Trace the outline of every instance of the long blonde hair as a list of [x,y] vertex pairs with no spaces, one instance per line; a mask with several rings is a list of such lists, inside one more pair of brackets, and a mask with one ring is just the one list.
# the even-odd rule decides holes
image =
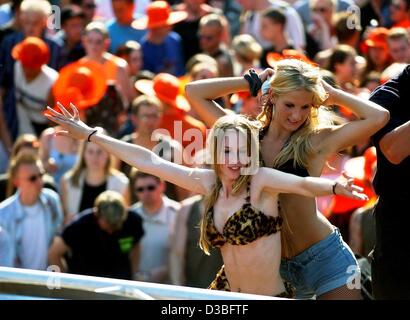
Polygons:
[[[222,143],[225,132],[229,129],[233,129],[241,133],[246,135],[247,149],[247,157],[253,161],[258,161],[257,166],[259,166],[259,146],[258,135],[257,133],[260,129],[257,122],[252,121],[241,115],[232,114],[219,118],[215,123],[207,139],[207,163],[215,170],[216,176],[216,180],[211,192],[204,197],[205,209],[205,213],[202,218],[200,224],[200,238],[199,243],[200,247],[205,253],[209,255],[209,246],[210,244],[206,234],[207,219],[209,211],[213,208],[218,198],[222,185],[220,178],[220,154],[225,151],[222,148]],[[238,179],[234,182],[232,190],[232,195],[237,195],[244,189],[250,180],[250,174],[241,174]]]
[[[320,73],[320,69],[300,60],[294,59],[285,59],[278,62],[274,68],[275,72],[270,82],[270,88],[272,93],[272,97],[268,98],[264,104],[262,111],[257,118],[261,123],[262,127],[260,135],[261,139],[266,134],[274,116],[274,106],[271,98],[297,90],[303,89],[313,94],[313,106],[309,115],[303,125],[294,132],[293,132],[285,145],[274,159],[273,164],[273,168],[278,168],[290,160],[293,160],[293,167],[300,166],[304,168],[308,168],[308,159],[312,152],[311,136],[320,129],[331,125],[336,118],[335,114],[330,111],[322,105],[328,96],[321,82],[322,78]],[[291,255],[293,251],[291,244],[290,237],[292,231],[287,219],[282,205],[279,214],[283,220],[283,226],[281,234],[281,238],[285,255]]]
[[[273,167],[279,167],[291,159],[293,159],[293,164],[296,168],[297,165],[308,168],[308,157],[312,150],[310,139],[311,135],[321,128],[331,125],[335,116],[321,104],[329,97],[321,83],[322,79],[319,68],[313,66],[305,62],[294,59],[285,59],[278,62],[275,67],[275,72],[270,83],[270,88],[272,92],[272,96],[279,96],[297,90],[303,89],[313,94],[313,106],[307,119],[302,126],[292,133],[289,140],[276,157],[275,156]],[[274,106],[272,100],[268,99],[263,106],[262,112],[258,115],[257,119],[262,123],[261,136],[263,137],[266,133],[274,116]]]

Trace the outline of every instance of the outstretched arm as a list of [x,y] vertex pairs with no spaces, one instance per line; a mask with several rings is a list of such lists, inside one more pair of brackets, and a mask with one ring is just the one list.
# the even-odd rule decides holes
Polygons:
[[314,177],[301,177],[291,174],[286,173],[273,169],[263,167],[265,168],[260,168],[256,176],[256,182],[261,188],[273,193],[291,193],[298,194],[310,197],[322,196],[335,194],[336,195],[342,195],[351,198],[361,200],[367,200],[367,196],[362,193],[363,189],[353,184],[353,179],[346,176],[344,177],[348,178],[346,182],[337,182],[329,179]]
[[[118,140],[97,131],[91,137],[91,141],[97,144],[107,151],[130,165],[150,174],[157,176],[162,179],[192,191],[204,194],[210,189],[214,182],[214,173],[212,170],[200,169],[193,169],[164,160],[151,151],[143,147]],[[59,103],[62,114],[48,107],[48,111],[45,115],[47,118],[61,125],[67,131],[61,131],[56,134],[64,135],[83,140],[88,138],[96,129],[90,127],[80,120],[78,111],[74,105],[70,104],[73,114],[71,114]]]
[[324,81],[322,81],[324,88],[329,94],[329,98],[325,103],[329,105],[341,105],[351,110],[360,120],[352,121],[340,126],[336,126],[329,130],[324,131],[316,137],[316,142],[314,139],[314,146],[315,152],[326,154],[336,153],[360,142],[365,140],[371,136],[384,126],[389,120],[389,111],[375,103],[355,96],[351,94],[338,89],[333,88]]

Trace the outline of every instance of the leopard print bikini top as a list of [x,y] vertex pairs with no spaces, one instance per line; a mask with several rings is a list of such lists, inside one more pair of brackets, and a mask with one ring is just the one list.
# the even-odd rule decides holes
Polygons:
[[245,245],[250,243],[263,236],[268,236],[281,230],[283,219],[279,217],[268,216],[252,206],[250,202],[250,184],[248,181],[247,188],[247,193],[246,200],[241,209],[240,209],[230,216],[224,226],[222,234],[215,227],[213,216],[213,206],[206,214],[206,233],[208,240],[213,247],[220,247],[227,243],[234,245]]

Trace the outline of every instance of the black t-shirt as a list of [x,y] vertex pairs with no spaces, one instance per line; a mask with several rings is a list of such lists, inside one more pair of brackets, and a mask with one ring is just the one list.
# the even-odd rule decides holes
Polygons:
[[409,64],[400,75],[379,87],[374,91],[369,99],[390,111],[390,122],[373,136],[373,142],[377,149],[377,172],[373,183],[378,196],[391,197],[397,200],[400,198],[405,198],[409,199],[410,195],[410,156],[403,160],[400,164],[396,165],[388,161],[380,150],[379,143],[383,136],[397,127],[409,121],[410,121],[410,66]]
[[124,279],[132,279],[129,254],[132,249],[139,241],[144,233],[142,226],[142,219],[134,212],[128,210],[128,216],[121,230],[117,231],[112,234],[108,234],[99,227],[97,219],[90,208],[81,214],[79,218],[74,221],[64,229],[61,236],[66,244],[71,248],[68,261],[67,259],[69,273]]
[[174,25],[173,31],[179,34],[182,40],[182,46],[185,64],[192,56],[201,52],[199,41],[197,33],[199,28],[199,18],[198,20],[188,21],[182,21]]
[[[387,82],[383,85],[377,88],[371,95],[370,100],[380,105],[389,110],[390,114],[390,122],[373,136],[373,142],[377,149],[377,170],[375,178],[373,182],[376,192],[380,196],[375,209],[376,243],[375,249],[373,257],[377,261],[382,258],[384,267],[392,264],[397,268],[401,266],[405,261],[409,261],[410,244],[408,240],[408,227],[410,223],[409,207],[408,200],[410,197],[410,156],[403,160],[400,164],[396,165],[388,161],[380,149],[379,143],[383,136],[399,126],[410,120],[410,66],[407,66],[405,70],[397,77]],[[399,265],[397,263],[398,259],[401,261]]]
[[95,186],[90,185],[84,180],[82,196],[80,204],[79,212],[94,207],[94,203],[96,198],[103,192],[107,190],[107,183],[105,180],[102,184]]

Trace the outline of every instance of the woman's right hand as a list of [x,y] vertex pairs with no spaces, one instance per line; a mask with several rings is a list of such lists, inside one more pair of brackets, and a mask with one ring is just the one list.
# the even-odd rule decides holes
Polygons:
[[90,127],[80,120],[78,109],[70,102],[70,107],[72,111],[72,115],[61,103],[57,102],[58,106],[62,112],[58,112],[47,106],[47,112],[43,113],[48,119],[60,125],[64,130],[56,132],[56,135],[61,135],[71,137],[77,139],[83,140],[88,138],[89,134],[96,130]]
[[270,68],[266,68],[266,69],[262,71],[262,72],[258,74],[259,77],[263,84],[263,82],[264,82],[270,77],[274,75],[274,69]]

